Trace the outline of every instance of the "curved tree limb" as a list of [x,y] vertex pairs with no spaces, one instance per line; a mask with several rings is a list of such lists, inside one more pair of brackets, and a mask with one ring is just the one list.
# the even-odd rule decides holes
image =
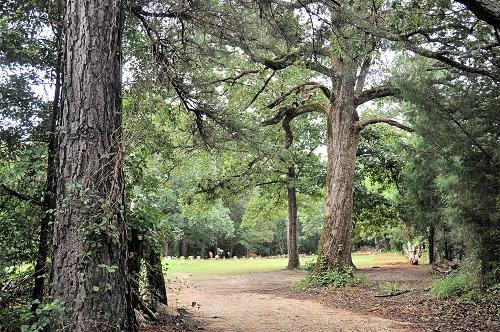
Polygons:
[[291,117],[292,119],[298,116],[307,113],[313,112],[328,113],[328,108],[324,105],[320,103],[313,103],[315,104],[310,104],[297,107],[284,107],[273,117],[263,121],[261,123],[262,126],[266,126],[276,124],[283,120],[287,116]]
[[364,127],[365,127],[372,124],[383,123],[390,124],[388,125],[394,126],[406,131],[410,132],[414,132],[414,129],[397,121],[393,119],[387,118],[371,118],[373,119],[362,120],[355,122],[355,126],[359,127],[361,131]]
[[369,101],[380,98],[391,96],[395,96],[398,92],[397,88],[392,87],[388,86],[379,86],[381,87],[377,87],[363,91],[355,98],[355,105],[358,106]]

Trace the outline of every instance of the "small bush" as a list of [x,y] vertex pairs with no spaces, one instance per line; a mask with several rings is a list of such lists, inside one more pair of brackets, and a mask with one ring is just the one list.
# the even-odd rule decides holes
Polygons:
[[322,273],[317,274],[313,276],[315,278],[315,282],[317,286],[326,286],[334,288],[338,288],[343,287],[354,284],[354,277],[352,268],[344,268],[346,269],[341,269],[329,271]]
[[435,282],[431,290],[433,295],[439,299],[447,299],[455,297],[461,296],[468,293],[473,289],[471,280],[467,275],[460,273],[449,275],[442,279]]
[[313,270],[316,264],[316,261],[314,260],[307,260],[303,262],[302,261],[300,268],[301,269],[309,272]]
[[395,293],[401,290],[400,288],[401,288],[397,283],[393,282],[388,282],[381,286],[380,285],[380,290],[386,293]]
[[353,272],[353,268],[348,268],[340,269],[311,274],[310,274],[295,284],[295,289],[303,291],[311,288],[320,287],[339,288],[344,287],[348,287],[353,285],[357,283],[359,279],[355,276]]
[[46,331],[49,326],[52,322],[57,320],[61,314],[65,311],[65,307],[62,301],[56,300],[52,302],[46,303],[42,303],[38,300],[33,301],[39,304],[39,306],[36,310],[36,316],[29,310],[23,315],[23,319],[27,324],[21,326],[21,332],[39,332]]

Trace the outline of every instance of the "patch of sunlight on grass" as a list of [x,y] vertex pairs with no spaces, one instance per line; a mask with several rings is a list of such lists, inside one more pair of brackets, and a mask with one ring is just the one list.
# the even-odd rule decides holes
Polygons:
[[287,264],[287,258],[275,258],[271,259],[263,258],[257,258],[255,259],[228,259],[210,260],[206,259],[202,260],[182,260],[176,259],[163,261],[167,268],[167,276],[182,273],[187,273],[197,277],[205,275],[223,275],[240,274],[278,270],[285,269]]
[[355,252],[352,256],[354,265],[359,268],[365,267],[369,267],[381,265],[402,264],[407,264],[408,262],[407,258],[399,253],[391,253],[393,252],[385,253],[373,253]]
[[[198,277],[220,275],[230,275],[280,270],[285,269],[287,264],[287,258],[257,258],[255,259],[230,259],[210,260],[206,259],[200,260],[186,260],[174,259],[170,260],[164,259],[163,262],[168,277],[178,274],[189,274],[194,277]],[[407,259],[403,255],[396,253],[365,253],[357,252],[353,254],[353,261],[356,266],[361,268],[382,265],[407,263]],[[316,256],[308,256],[305,258],[301,256],[301,265],[308,261],[314,261]]]

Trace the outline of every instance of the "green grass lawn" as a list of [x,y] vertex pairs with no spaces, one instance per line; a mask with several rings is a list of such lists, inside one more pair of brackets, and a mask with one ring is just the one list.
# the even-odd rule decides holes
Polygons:
[[[185,273],[197,277],[212,275],[222,275],[243,274],[247,273],[278,270],[285,269],[287,264],[287,258],[275,258],[273,259],[261,258],[255,259],[241,259],[235,260],[231,259],[219,260],[164,260],[167,269],[167,277]],[[353,253],[353,261],[356,266],[361,268],[387,264],[407,263],[407,259],[403,256],[397,253],[379,253],[375,254]],[[316,256],[309,256],[305,258],[301,258],[301,263],[314,260]]]

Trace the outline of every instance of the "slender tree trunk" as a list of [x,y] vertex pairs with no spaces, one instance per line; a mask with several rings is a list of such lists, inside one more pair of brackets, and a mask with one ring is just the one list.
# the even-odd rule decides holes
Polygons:
[[429,229],[428,243],[429,249],[429,263],[432,264],[435,262],[435,227],[433,224]]
[[[46,266],[49,249],[49,236],[54,219],[53,211],[56,206],[55,188],[56,180],[56,159],[57,138],[56,133],[60,107],[61,79],[61,75],[62,53],[60,48],[61,40],[61,29],[59,28],[56,35],[57,51],[57,56],[55,70],[55,85],[54,98],[52,104],[51,124],[49,137],[46,178],[43,200],[44,206],[43,216],[40,220],[38,234],[39,240],[37,257],[35,265],[34,278],[34,287],[32,293],[33,300],[41,301],[44,295],[45,281],[45,277],[47,270]],[[35,312],[38,307],[38,302],[34,302],[32,306],[32,311]]]
[[181,255],[185,257],[189,256],[188,255],[188,251],[186,235],[184,235],[182,240],[181,251]]
[[390,252],[391,251],[391,247],[390,240],[385,234],[384,236],[384,249],[386,252]]
[[299,260],[297,234],[297,206],[296,189],[294,183],[296,177],[295,174],[295,170],[293,166],[288,168],[287,176],[290,183],[287,189],[288,209],[287,237],[288,263],[287,269],[294,269],[299,267]]
[[148,289],[150,293],[153,306],[154,309],[158,303],[161,303],[167,305],[167,295],[165,282],[161,263],[161,259],[159,251],[154,248],[150,248],[149,253],[147,259],[147,271]]
[[327,145],[328,158],[327,162],[326,197],[324,222],[321,237],[316,268],[316,272],[353,266],[351,256],[353,193],[353,184],[356,156],[356,152],[360,138],[360,131],[354,124],[357,118],[354,102],[354,90],[356,71],[348,63],[346,67],[339,69],[340,77],[330,111],[327,115],[327,126],[328,130]]
[[164,256],[170,256],[170,251],[169,247],[170,245],[170,241],[168,240],[166,240],[164,244]]
[[126,224],[123,210],[124,198],[121,103],[122,37],[125,1],[119,0],[85,1],[81,0],[66,1],[63,83],[61,106],[61,130],[59,134],[56,210],[53,240],[52,281],[50,293],[53,300],[62,301],[65,311],[53,323],[52,330],[78,331],[136,331],[128,277]]
[[130,231],[130,239],[128,243],[128,249],[129,253],[128,262],[128,267],[129,277],[131,288],[132,305],[135,309],[140,307],[140,300],[139,283],[141,263],[142,258],[143,254],[143,241],[141,241],[139,235],[139,230],[133,226]]
[[201,244],[200,253],[200,257],[203,258],[205,257],[205,252],[206,250],[205,243],[203,243]]
[[443,247],[444,259],[450,261],[453,259],[453,254],[449,231],[448,227],[445,224],[443,227]]

